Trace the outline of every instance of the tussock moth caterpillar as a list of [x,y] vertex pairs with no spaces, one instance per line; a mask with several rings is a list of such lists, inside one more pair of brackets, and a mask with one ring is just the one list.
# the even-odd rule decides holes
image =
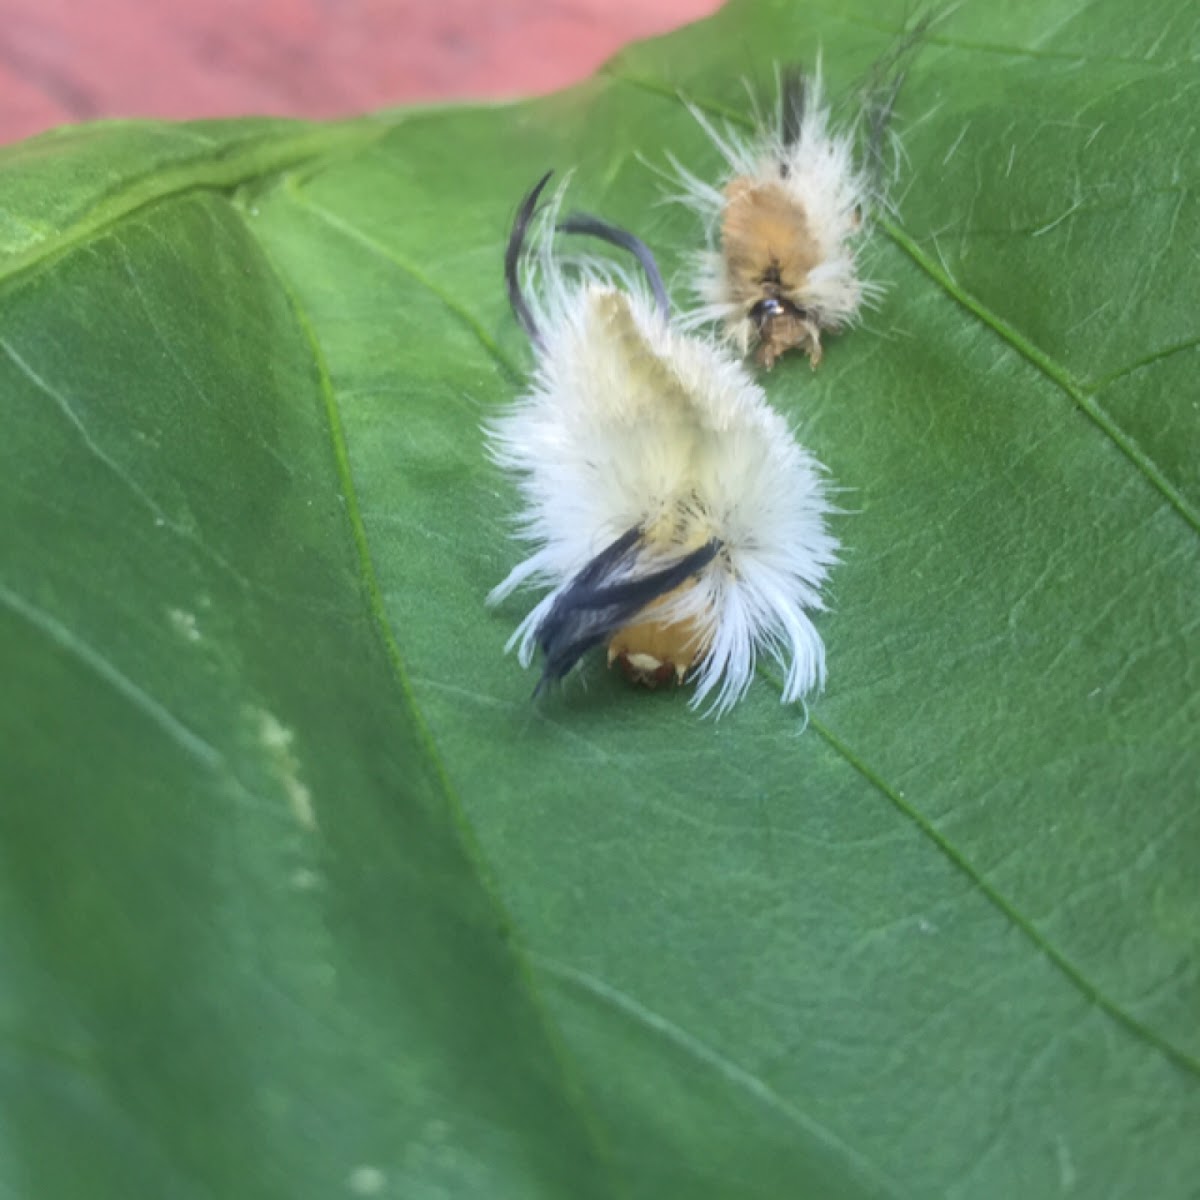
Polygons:
[[768,369],[788,350],[801,350],[816,368],[822,357],[821,334],[838,332],[855,321],[863,305],[877,298],[883,289],[860,276],[858,246],[873,211],[885,203],[882,162],[889,122],[904,74],[904,62],[927,28],[928,20],[919,22],[872,70],[863,89],[863,107],[857,120],[840,126],[825,99],[820,66],[809,76],[792,67],[781,74],[778,114],[749,137],[726,125],[718,127],[694,105],[688,105],[726,162],[726,174],[718,184],[708,183],[671,158],[680,190],[673,196],[702,217],[710,246],[697,257],[693,289],[699,304],[685,322],[690,327],[716,322],[743,357],[754,350],[758,363]]
[[[838,545],[826,529],[827,493],[823,467],[801,446],[741,363],[712,341],[686,334],[672,325],[659,270],[650,250],[634,236],[591,216],[575,215],[557,223],[558,202],[539,207],[548,174],[523,198],[506,253],[506,280],[513,311],[536,348],[537,361],[527,393],[487,427],[491,458],[516,478],[523,503],[517,532],[532,551],[488,597],[494,605],[525,583],[549,589],[509,639],[526,667],[540,649],[544,668],[538,688],[562,678],[585,653],[602,644],[633,680],[647,684],[694,678],[693,707],[711,696],[711,710],[722,713],[746,693],[760,652],[777,660],[784,672],[783,701],[793,701],[824,682],[824,647],[808,613],[823,608],[820,592]],[[629,249],[643,266],[644,281],[596,258],[585,258],[568,274],[554,252],[555,231],[590,234]]]

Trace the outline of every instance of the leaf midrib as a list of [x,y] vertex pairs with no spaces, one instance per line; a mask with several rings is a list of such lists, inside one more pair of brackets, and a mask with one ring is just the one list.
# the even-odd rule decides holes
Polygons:
[[231,192],[251,182],[297,168],[312,160],[322,159],[335,150],[360,149],[381,137],[404,118],[395,116],[387,120],[370,116],[303,129],[297,134],[269,136],[231,154],[219,146],[184,162],[119,181],[106,191],[100,191],[83,215],[23,251],[7,256],[0,268],[0,291],[48,266],[66,254],[143,209],[197,191]]
[[[457,792],[453,785],[430,728],[420,710],[390,621],[374,564],[349,459],[348,447],[330,374],[314,327],[284,272],[259,239],[255,239],[293,313],[316,367],[331,446],[358,562],[360,580],[371,618],[383,645],[390,672],[442,792],[462,853],[499,920],[500,928],[516,928]],[[623,1196],[627,1191],[622,1178],[616,1173],[605,1130],[591,1108],[561,1036],[538,987],[529,954],[517,939],[506,939],[516,976],[557,1066],[564,1101],[574,1115],[596,1160]]]

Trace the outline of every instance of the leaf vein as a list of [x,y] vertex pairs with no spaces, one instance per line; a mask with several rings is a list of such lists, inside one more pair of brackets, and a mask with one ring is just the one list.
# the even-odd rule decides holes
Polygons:
[[651,1009],[633,997],[589,973],[537,952],[529,951],[528,956],[531,962],[551,976],[581,991],[680,1050],[797,1127],[829,1149],[844,1157],[877,1186],[893,1194],[881,1169],[832,1130],[788,1100],[757,1075],[729,1058],[663,1015]]
[[906,800],[826,725],[810,715],[810,724],[814,731],[882,794],[938,848],[941,852],[1062,974],[1083,996],[1130,1034],[1155,1048],[1176,1066],[1193,1076],[1200,1077],[1200,1061],[1172,1043],[1107,996],[1014,905],[920,810]]
[[170,531],[194,546],[244,588],[248,586],[246,580],[231,564],[193,532],[168,515],[146,490],[114,459],[96,441],[82,418],[66,396],[50,384],[16,349],[8,340],[0,335],[0,349],[35,387],[54,402],[90,453],[116,476],[153,516],[156,524]]
[[[461,801],[454,788],[430,728],[420,710],[404,660],[390,622],[374,562],[352,472],[347,443],[336,396],[318,336],[302,304],[280,268],[263,245],[260,249],[289,305],[314,359],[337,473],[357,557],[364,597],[396,687],[417,729],[419,737],[444,796],[465,858],[477,873],[481,889],[496,911],[500,926],[510,929],[513,924]],[[575,1077],[559,1031],[544,1004],[528,957],[511,938],[508,943],[517,977],[546,1040],[546,1044],[559,1072],[564,1098],[571,1107],[599,1164],[614,1175],[605,1132],[591,1110],[581,1085]]]
[[899,225],[885,218],[881,223],[893,241],[922,270],[951,297],[1060,388],[1093,423],[1101,430],[1196,533],[1200,533],[1200,513],[1132,437],[1123,430],[1069,372],[997,314],[993,312],[958,284],[946,270],[934,262]]
[[47,381],[16,349],[6,338],[0,336],[0,349],[36,389],[52,400],[75,431],[89,452],[118,478],[154,516],[160,523],[178,533],[183,532],[150,495],[132,478],[128,472],[99,445],[78,413],[66,396]]
[[219,751],[170,712],[165,705],[54,617],[34,605],[5,585],[0,584],[0,599],[7,608],[93,672],[157,725],[176,744],[192,757],[210,769],[222,766],[226,760]]
[[1178,343],[1167,346],[1148,354],[1117,369],[1095,383],[1093,395],[1098,395],[1106,390],[1115,382],[1146,367],[1173,356],[1197,348],[1200,344],[1200,335]]

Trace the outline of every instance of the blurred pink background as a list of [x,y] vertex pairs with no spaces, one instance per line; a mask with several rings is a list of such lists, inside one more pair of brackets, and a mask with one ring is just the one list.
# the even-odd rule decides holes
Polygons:
[[550,91],[585,77],[627,42],[664,32],[713,12],[718,0],[398,0],[71,0],[0,0],[0,142],[10,142],[62,123],[112,116],[202,117],[258,113],[321,117],[343,115],[419,100],[507,96]]

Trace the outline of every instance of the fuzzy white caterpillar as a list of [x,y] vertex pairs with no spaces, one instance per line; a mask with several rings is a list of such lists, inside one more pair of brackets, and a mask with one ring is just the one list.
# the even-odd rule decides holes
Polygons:
[[587,216],[568,218],[559,229],[596,234],[636,252],[646,270],[655,296],[639,283],[593,264],[567,277],[550,251],[555,229],[553,208],[536,223],[532,302],[522,290],[523,241],[536,213],[544,178],[524,201],[514,228],[507,261],[512,306],[539,351],[529,392],[488,427],[491,457],[516,476],[524,504],[518,530],[533,550],[488,597],[494,605],[526,582],[549,589],[512,635],[524,666],[539,647],[544,654],[543,683],[562,677],[587,650],[604,642],[634,680],[651,684],[692,674],[696,684],[693,707],[712,696],[712,709],[722,713],[746,693],[760,652],[774,658],[784,670],[783,701],[793,701],[824,682],[824,648],[808,613],[823,608],[820,592],[838,545],[825,526],[829,506],[823,468],[798,442],[740,363],[717,345],[674,329],[651,252],[629,234]]
[[[699,304],[686,320],[689,328],[715,322],[743,356],[756,347],[758,361],[768,369],[791,348],[807,352],[814,367],[821,361],[821,333],[839,331],[857,319],[862,306],[876,298],[882,289],[861,277],[857,249],[871,211],[880,201],[878,176],[857,160],[855,126],[838,127],[825,100],[819,66],[810,77],[789,70],[781,80],[778,118],[748,137],[727,126],[717,128],[696,106],[689,107],[725,160],[727,172],[717,185],[703,180],[672,159],[681,191],[674,196],[702,218],[710,246],[696,257],[693,290]],[[877,79],[875,98],[861,114],[869,126],[868,147],[878,166],[879,147],[903,75],[899,72],[886,88]],[[921,32],[917,30],[902,47],[906,53]]]

